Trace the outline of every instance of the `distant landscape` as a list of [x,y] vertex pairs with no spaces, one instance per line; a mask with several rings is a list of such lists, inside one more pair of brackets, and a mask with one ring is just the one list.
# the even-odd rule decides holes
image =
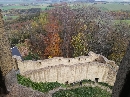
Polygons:
[[[10,20],[11,18],[14,19],[18,18],[20,14],[16,14],[11,11],[19,10],[17,9],[21,10],[24,9],[39,8],[43,11],[53,7],[49,6],[53,4],[49,3],[26,3],[28,4],[20,3],[16,3],[12,4],[8,3],[10,4],[5,3],[7,4],[2,4],[0,5],[0,9],[2,9],[5,21],[6,20]],[[112,2],[108,3],[108,2],[104,4],[104,3],[97,2],[95,3],[79,3],[82,4],[85,6],[93,6],[98,8],[101,9],[101,10],[106,12],[111,11],[130,11],[130,3],[124,3],[116,2]],[[67,4],[73,8],[73,5],[77,3],[77,2],[75,3],[69,3]],[[130,23],[130,21],[126,19],[127,20],[121,20],[123,22]],[[114,22],[118,23],[120,20],[117,20]]]
[[[18,40],[24,41],[24,39],[25,39],[30,36],[29,30],[33,29],[33,31],[35,31],[39,33],[46,33],[46,28],[42,28],[45,24],[47,27],[46,23],[44,24],[45,19],[46,21],[47,22],[46,18],[48,17],[48,12],[54,11],[54,14],[57,14],[59,20],[57,20],[61,23],[63,22],[58,15],[62,13],[55,13],[56,10],[60,12],[63,11],[63,14],[66,13],[67,12],[64,12],[66,9],[72,11],[74,15],[74,16],[71,17],[77,17],[77,16],[82,19],[80,20],[75,20],[84,23],[80,23],[86,26],[82,28],[83,30],[77,27],[81,32],[83,31],[84,33],[85,29],[89,29],[87,32],[87,34],[91,32],[95,31],[95,29],[98,29],[100,33],[100,28],[101,26],[101,29],[104,24],[103,30],[105,26],[106,25],[110,23],[110,26],[114,26],[112,24],[117,27],[113,27],[114,29],[112,30],[111,27],[108,27],[108,30],[112,31],[121,31],[119,26],[125,27],[128,28],[126,32],[129,31],[130,19],[130,3],[128,2],[114,2],[98,1],[94,1],[90,0],[89,2],[78,1],[68,2],[60,2],[54,3],[52,0],[51,3],[46,3],[42,1],[39,1],[42,3],[37,2],[39,3],[28,1],[31,3],[27,3],[28,2],[27,0],[26,3],[25,3],[10,4],[12,3],[6,4],[0,4],[0,8],[2,9],[2,13],[4,18],[7,29],[10,28],[12,29],[12,34],[15,30],[15,33],[20,31],[22,35],[23,29],[22,31],[21,27],[26,26],[24,30],[24,33],[22,37],[19,37],[20,32],[13,36],[18,37],[15,39],[14,37],[13,41],[11,37],[12,46],[13,45],[20,45],[25,43],[21,42],[19,44]],[[105,55],[108,58],[112,59],[110,56],[118,57],[115,55],[113,55],[113,51],[111,50],[115,50],[114,48],[110,47],[111,49],[109,54]],[[92,16],[92,20],[90,19],[89,21],[82,18],[86,18],[84,15],[86,14],[89,19],[91,14]],[[95,45],[93,48],[92,44],[89,48],[90,50],[90,48],[97,52],[101,52],[101,51],[96,50]],[[115,58],[113,59],[117,61],[121,60],[120,58],[118,59]],[[68,14],[65,14],[63,18],[67,18],[65,16],[68,16]],[[63,38],[62,34],[58,34],[61,36],[56,36]],[[88,10],[89,13],[86,13],[85,9]],[[70,30],[74,31],[77,29],[72,29]],[[77,15],[74,13],[76,10]],[[93,12],[89,12],[90,9]],[[75,33],[79,33],[80,36],[80,33],[79,32],[75,32]],[[24,38],[21,40],[22,39],[19,40],[19,38]],[[39,51],[43,53],[45,51]],[[92,29],[91,26],[91,25],[93,25]],[[104,49],[102,52],[104,52],[105,53]],[[82,17],[82,13],[84,14]],[[74,24],[75,26],[78,24]],[[44,46],[43,49],[44,50],[45,50]],[[30,23],[31,25],[27,24]],[[96,23],[98,23],[98,26],[97,25]],[[72,39],[72,35],[71,38],[69,39]],[[73,46],[71,49],[74,48]],[[90,28],[90,29],[88,28],[89,26]],[[90,34],[89,38],[91,36]],[[106,44],[109,45],[109,44],[110,43]],[[104,48],[103,46],[102,50]],[[73,56],[73,55],[74,54],[70,55]],[[97,13],[92,13],[95,12]],[[98,27],[99,27],[99,28],[95,28]],[[15,42],[17,43],[12,43]],[[47,17],[46,15],[47,13]]]
[[[21,68],[28,69],[24,74],[29,73],[32,78],[36,79],[35,72],[39,71],[45,74],[44,78],[48,79],[47,74],[50,76],[50,79],[56,77],[51,77],[52,75],[51,68],[54,67],[59,68],[63,66],[65,72],[65,68],[73,67],[78,68],[75,66],[82,65],[80,64],[77,65],[73,64],[70,66],[70,57],[74,61],[75,58],[79,57],[75,62],[81,62],[82,58],[81,59],[79,56],[83,57],[83,60],[87,61],[83,56],[88,56],[91,51],[97,54],[100,54],[99,58],[96,58],[90,62],[90,68],[92,65],[95,61],[95,70],[93,70],[96,75],[99,70],[96,66],[98,64],[102,66],[104,65],[109,67],[111,71],[106,71],[100,71],[107,83],[101,82],[98,83],[99,78],[92,78],[92,81],[88,79],[84,79],[68,84],[68,80],[64,83],[52,82],[34,82],[29,78],[19,75],[17,77],[19,84],[23,85],[27,87],[31,87],[32,89],[40,91],[44,93],[52,91],[53,97],[110,97],[112,88],[112,86],[108,84],[108,79],[113,82],[116,80],[114,78],[116,74],[121,61],[126,51],[130,38],[130,2],[109,2],[105,1],[85,0],[66,0],[68,1],[60,0],[23,0],[16,2],[17,0],[11,1],[13,2],[0,3],[0,8],[2,11],[4,22],[5,30],[7,33],[11,47],[12,48],[17,47],[24,61],[20,62]],[[62,61],[60,57],[67,58],[67,62],[68,67],[60,64],[56,67],[57,66],[50,66],[50,63],[48,62],[46,67],[39,67],[39,69],[35,68],[42,65],[42,61],[38,61],[36,65],[36,60],[41,60],[50,59],[52,63],[51,57],[58,62]],[[67,72],[64,79],[68,79],[69,69],[66,69]],[[32,63],[29,64],[25,62],[23,62],[30,59]],[[58,79],[62,79],[61,73],[58,74],[61,76],[56,75]],[[93,85],[90,87],[82,87],[82,83],[84,85]],[[50,73],[42,72],[48,68]],[[86,67],[82,68],[85,72],[88,71]],[[80,69],[77,74],[75,71],[75,75],[79,75],[80,71],[83,73]],[[54,92],[53,90],[57,88],[57,86],[59,90]],[[42,79],[39,76],[37,72],[38,79]],[[69,75],[73,77],[74,73]],[[32,77],[31,74],[34,74],[35,77]],[[26,65],[28,68],[21,66]],[[90,71],[89,77],[92,76]],[[57,61],[54,57],[58,57]],[[84,66],[89,66],[87,65],[81,64]],[[91,87],[95,85],[97,87]],[[89,55],[93,57],[92,54]],[[35,64],[34,66],[33,61]],[[59,89],[62,88],[62,90]]]

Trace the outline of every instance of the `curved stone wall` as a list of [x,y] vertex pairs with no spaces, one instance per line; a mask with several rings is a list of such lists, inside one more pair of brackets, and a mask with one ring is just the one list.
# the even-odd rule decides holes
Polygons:
[[[103,56],[102,56],[98,54],[96,54],[92,52],[91,53],[90,51],[89,56],[82,56],[74,58],[70,58],[56,57],[48,59],[42,60],[32,61],[34,60],[27,60],[23,61],[19,60],[17,62],[19,68],[21,72],[21,74],[25,72],[30,70],[34,70],[47,67],[50,66],[55,66],[61,64],[67,65],[71,65],[83,63],[96,61],[100,63],[108,64],[109,64],[114,68],[115,68],[116,70],[117,66],[114,62],[114,61],[109,60]],[[103,57],[103,62],[102,60]],[[105,60],[105,63],[104,62]]]
[[[67,81],[71,83],[74,82],[79,81],[85,79],[89,79],[93,81],[95,81],[95,78],[99,78],[99,82],[104,82],[109,84],[112,85],[114,84],[116,75],[116,72],[111,69],[112,68],[107,65],[109,64],[105,64],[105,66],[103,63],[93,62],[88,63],[86,62],[87,63],[83,63],[72,65],[61,65],[51,66],[43,68],[42,68],[35,70],[28,71],[23,73],[22,75],[23,75],[30,78],[32,81],[37,82],[53,82],[57,81],[61,83],[65,83]],[[108,74],[111,73],[111,76]]]
[[118,68],[114,61],[109,60],[103,56],[98,54],[96,54],[90,51],[89,56],[82,56],[74,58],[70,58],[56,57],[48,59],[43,60],[31,61],[33,60],[24,61],[18,60],[17,62],[19,70],[20,68],[20,73],[25,76],[31,78],[32,81],[39,82],[53,82],[57,81],[61,83],[65,83],[67,81],[72,82],[79,81],[85,79],[89,79],[93,81],[95,81],[95,78],[99,78],[99,82],[104,82],[109,84],[112,85],[114,84],[116,75]]

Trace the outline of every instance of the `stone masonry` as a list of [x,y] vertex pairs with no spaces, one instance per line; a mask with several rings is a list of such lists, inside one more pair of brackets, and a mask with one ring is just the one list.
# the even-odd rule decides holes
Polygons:
[[29,77],[32,81],[37,82],[53,82],[57,81],[61,83],[66,83],[64,82],[68,81],[71,83],[77,81],[79,81],[85,79],[89,79],[93,81],[95,81],[95,77],[96,79],[97,77],[99,82],[103,82],[107,83],[111,85],[114,85],[118,68],[114,61],[109,60],[103,56],[99,54],[95,54],[94,52],[89,52],[88,56],[81,56],[74,58],[70,58],[56,57],[43,60],[39,60],[35,61],[31,60],[24,60],[26,61],[17,60],[18,67],[20,71],[20,74],[24,76]]

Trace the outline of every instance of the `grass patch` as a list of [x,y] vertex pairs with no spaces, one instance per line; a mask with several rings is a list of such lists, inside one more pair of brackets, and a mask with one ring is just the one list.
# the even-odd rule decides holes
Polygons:
[[26,6],[18,5],[10,6],[6,6],[0,7],[0,9],[4,10],[17,9],[26,9],[35,8],[39,8],[43,9],[48,8],[46,7],[50,4],[46,4],[42,5],[34,6],[30,5]]
[[9,18],[15,19],[19,17],[20,16],[4,16],[3,19],[5,20]]
[[130,20],[113,20],[115,24],[124,23],[126,23],[130,25]]
[[[114,3],[108,3],[104,4],[98,3],[99,4],[89,3],[83,3],[84,6],[94,6],[101,9],[101,10],[106,11],[113,11],[126,10],[130,10],[130,5],[128,4],[124,5],[122,4],[116,3],[112,2]],[[71,6],[73,8],[75,7],[73,5],[75,4],[71,4],[68,6]],[[81,7],[80,5],[79,7]],[[80,4],[80,3],[79,2],[79,4]],[[82,3],[81,4],[82,6]]]
[[66,86],[57,82],[48,82],[42,83],[44,82],[36,83],[38,82],[33,82],[28,78],[23,77],[25,76],[17,75],[18,83],[22,85],[27,87],[31,87],[32,89],[37,90],[44,93],[54,89],[55,88],[60,87],[60,86],[64,87]]
[[[53,94],[53,97],[110,97],[111,94],[109,93],[105,90],[103,90],[98,87],[88,87],[82,86],[84,87],[81,87],[73,89],[62,90],[58,91]],[[18,74],[17,77],[19,85],[20,84],[27,87],[31,87],[32,89],[37,90],[44,93],[54,89],[55,88],[61,87],[64,88],[70,87],[71,86],[63,84],[56,82],[43,82],[45,83],[41,82],[40,83],[36,82],[33,82],[29,79],[31,78],[27,78]],[[82,80],[82,83],[94,83],[94,81],[88,80]],[[100,82],[99,84],[101,84],[103,86],[109,87],[111,88],[108,84]],[[79,83],[75,84],[78,85],[79,85]]]
[[117,3],[109,3],[105,4],[97,4],[93,5],[104,10],[109,11],[107,10],[112,11],[125,10],[130,10],[130,5],[127,4],[125,5]]
[[97,87],[78,87],[80,88],[65,90],[61,90],[56,92],[51,96],[54,97],[109,97],[112,95],[105,90],[103,90]]

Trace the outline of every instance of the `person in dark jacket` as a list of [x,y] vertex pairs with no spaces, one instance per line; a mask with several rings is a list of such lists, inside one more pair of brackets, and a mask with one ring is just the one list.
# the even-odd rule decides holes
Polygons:
[[80,86],[82,86],[82,81],[80,81]]

